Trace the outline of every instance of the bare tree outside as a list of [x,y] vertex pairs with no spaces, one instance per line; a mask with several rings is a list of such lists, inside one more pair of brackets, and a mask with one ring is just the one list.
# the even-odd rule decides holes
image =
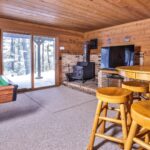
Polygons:
[[[19,85],[20,88],[31,88],[31,35],[19,34],[8,33],[4,32],[3,35],[3,69],[4,75],[14,82]],[[54,85],[55,83],[55,39],[53,38],[37,36],[34,36],[34,65],[34,73],[35,87],[45,86]]]
[[[34,59],[35,65],[35,83],[38,88],[38,85],[36,83],[37,79],[41,79],[45,80],[45,86],[48,86],[49,81],[48,78],[51,78],[53,75],[53,79],[55,80],[55,39],[53,38],[46,37],[40,36],[34,36],[34,43],[35,61]],[[53,84],[55,84],[55,81],[54,82],[53,80]]]

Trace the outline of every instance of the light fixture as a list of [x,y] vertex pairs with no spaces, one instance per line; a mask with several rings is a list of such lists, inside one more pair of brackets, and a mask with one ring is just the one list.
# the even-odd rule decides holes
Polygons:
[[65,48],[64,46],[60,46],[60,49],[61,51],[66,49]]
[[125,36],[124,38],[124,42],[130,42],[131,38],[131,36]]

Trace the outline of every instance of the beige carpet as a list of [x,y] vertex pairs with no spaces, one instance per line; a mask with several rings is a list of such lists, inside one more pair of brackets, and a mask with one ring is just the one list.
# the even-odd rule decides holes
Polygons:
[[[31,92],[27,92],[22,94],[19,94],[16,102],[9,103],[0,105],[0,150],[85,150],[88,143],[97,102],[94,96],[61,86],[62,87],[53,88]],[[100,139],[96,139],[95,146],[95,150],[119,150],[119,146],[117,144],[108,142],[108,141]],[[116,127],[110,130],[111,133],[117,133],[121,129]]]

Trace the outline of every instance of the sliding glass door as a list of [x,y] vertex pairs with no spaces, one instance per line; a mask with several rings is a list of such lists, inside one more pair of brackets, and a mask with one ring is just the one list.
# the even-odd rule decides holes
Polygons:
[[33,36],[29,35],[21,34],[10,33],[4,32],[3,35],[3,49],[2,53],[3,73],[6,77],[7,78],[19,86],[19,89],[31,89],[35,88],[51,86],[55,85],[55,38],[46,37],[40,36]]
[[8,33],[4,32],[3,35],[3,50],[2,54],[3,58],[3,73],[8,79],[12,81],[19,86],[19,89],[30,88],[31,88],[31,37],[30,35],[20,34]]
[[34,85],[35,87],[39,87],[50,86],[55,85],[55,38],[52,38],[40,36],[35,36],[33,37],[34,45]]

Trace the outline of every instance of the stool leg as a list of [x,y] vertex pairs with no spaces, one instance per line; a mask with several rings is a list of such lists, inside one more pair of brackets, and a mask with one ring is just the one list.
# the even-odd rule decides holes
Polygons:
[[125,108],[125,104],[121,104],[120,107],[121,115],[122,127],[123,135],[123,139],[126,140],[127,138],[127,124],[126,115]]
[[131,113],[130,109],[131,111],[131,106],[133,103],[133,92],[129,97],[129,101],[127,103],[127,125],[129,128],[132,122]]
[[150,140],[150,133],[147,133],[145,136],[145,143],[149,144]]
[[[149,137],[148,133],[144,136],[145,140],[144,140],[146,144],[149,144]],[[140,145],[141,146],[137,149],[140,150],[145,150],[145,148],[144,148]]]
[[135,136],[137,128],[137,125],[135,121],[133,119],[132,123],[128,137],[125,145],[125,150],[131,150],[132,145],[134,136]]
[[[104,102],[106,103],[103,103],[103,107],[104,107],[103,111],[101,112],[101,116],[106,117],[107,115],[107,111],[108,103]],[[103,134],[105,131],[105,127],[106,121],[103,120],[100,126],[99,133]]]
[[116,117],[116,119],[120,119],[120,112],[118,110]]
[[97,129],[99,118],[102,106],[102,103],[99,99],[98,101],[97,107],[96,111],[93,125],[91,134],[90,138],[90,142],[88,146],[87,150],[93,150],[93,146],[95,138],[95,134]]
[[142,99],[142,93],[138,93],[139,99],[140,102]]

